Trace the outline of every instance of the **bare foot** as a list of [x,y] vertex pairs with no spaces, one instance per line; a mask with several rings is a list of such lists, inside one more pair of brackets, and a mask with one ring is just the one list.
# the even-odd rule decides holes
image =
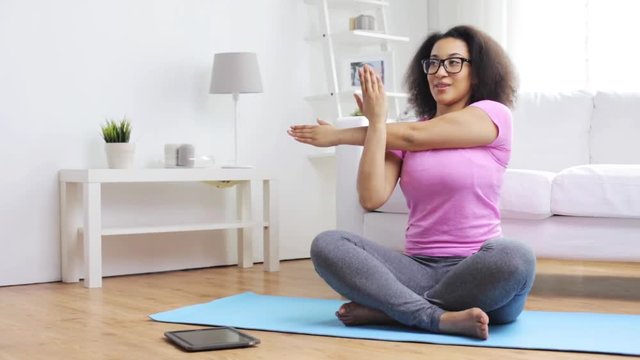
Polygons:
[[440,316],[439,330],[443,333],[456,334],[469,336],[485,340],[488,338],[489,332],[488,323],[489,325],[489,317],[485,312],[478,308],[471,308],[463,311],[451,312],[446,312]]
[[338,319],[348,326],[372,324],[385,324],[394,323],[395,321],[379,310],[375,310],[353,302],[349,302],[342,305],[336,313]]

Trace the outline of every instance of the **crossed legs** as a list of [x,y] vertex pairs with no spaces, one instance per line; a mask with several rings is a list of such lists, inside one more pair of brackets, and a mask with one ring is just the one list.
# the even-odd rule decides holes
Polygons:
[[337,312],[337,317],[347,325],[389,322],[393,321],[435,332],[453,333],[482,338],[488,337],[488,323],[503,323],[515,320],[522,310],[535,273],[535,259],[530,250],[516,242],[508,240],[494,240],[486,242],[479,252],[467,258],[433,258],[427,257],[413,258],[396,251],[388,249],[354,234],[341,231],[326,231],[317,236],[312,245],[311,257],[317,272],[334,290],[352,301],[342,306]]

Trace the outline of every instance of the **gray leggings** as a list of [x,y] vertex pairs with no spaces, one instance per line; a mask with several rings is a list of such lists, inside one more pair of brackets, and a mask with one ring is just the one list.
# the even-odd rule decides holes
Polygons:
[[533,284],[535,273],[535,256],[529,248],[518,242],[505,239],[491,240],[484,243],[479,252],[468,257],[445,257],[409,256],[382,246],[353,233],[335,230],[321,233],[314,240],[311,247],[311,258],[318,274],[336,291],[350,300],[370,308],[379,310],[400,323],[425,329],[432,332],[439,332],[439,318],[446,311],[457,311],[478,307],[488,314],[491,324],[507,323],[515,320],[523,310],[526,298]]

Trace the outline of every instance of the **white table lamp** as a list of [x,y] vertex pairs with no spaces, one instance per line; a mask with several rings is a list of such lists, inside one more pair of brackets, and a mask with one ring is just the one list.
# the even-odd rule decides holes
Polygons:
[[214,57],[210,88],[210,94],[231,94],[234,102],[234,160],[232,164],[223,166],[229,168],[246,168],[252,166],[240,165],[238,161],[238,132],[237,105],[240,93],[262,93],[263,91],[257,57],[255,53],[247,52],[233,52],[231,53],[217,53]]

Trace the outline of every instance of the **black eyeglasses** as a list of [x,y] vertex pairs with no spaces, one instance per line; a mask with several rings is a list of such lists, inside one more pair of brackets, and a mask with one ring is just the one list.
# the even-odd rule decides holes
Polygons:
[[471,63],[471,60],[461,57],[451,57],[443,59],[425,59],[421,61],[424,72],[429,75],[433,75],[437,73],[441,66],[444,66],[445,71],[449,74],[455,74],[461,72],[463,67],[464,62]]

